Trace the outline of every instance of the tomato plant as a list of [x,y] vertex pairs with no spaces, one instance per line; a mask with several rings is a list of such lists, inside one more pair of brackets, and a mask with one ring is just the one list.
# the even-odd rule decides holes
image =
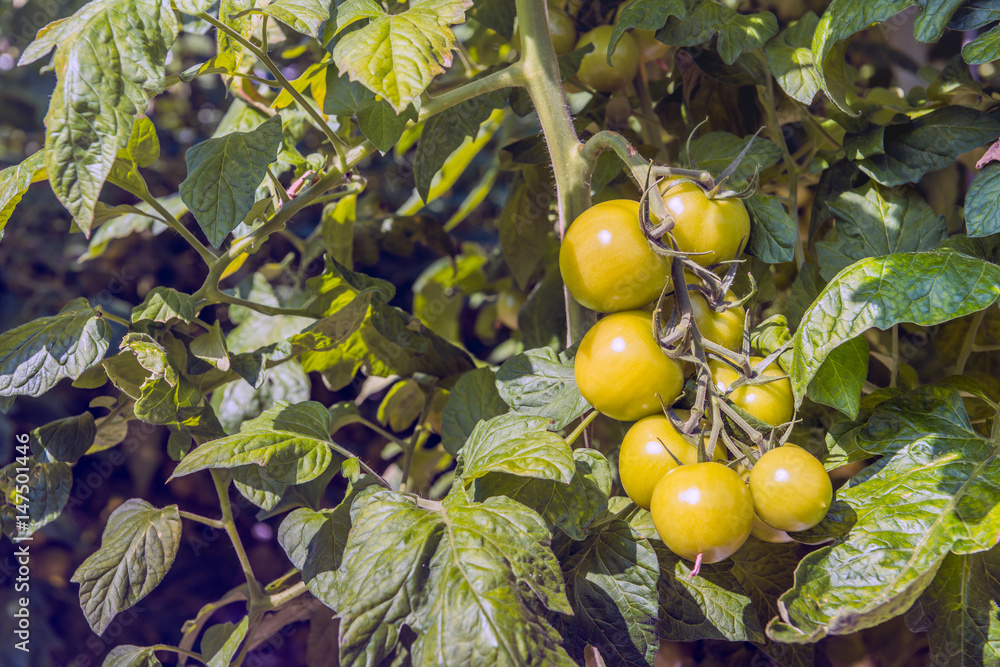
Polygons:
[[856,0],[743,4],[706,0],[448,0],[384,3],[371,0],[55,0],[6,3],[0,15],[0,414],[0,571],[3,575],[0,665],[122,665],[562,665],[745,664],[885,664],[1000,665],[1000,443],[1000,81],[997,15],[989,2],[873,3]]

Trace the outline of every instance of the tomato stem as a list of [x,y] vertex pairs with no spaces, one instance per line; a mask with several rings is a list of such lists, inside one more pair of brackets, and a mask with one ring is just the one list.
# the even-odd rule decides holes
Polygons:
[[584,416],[580,423],[565,439],[567,445],[572,446],[575,441],[584,431],[589,424],[595,419],[598,414],[597,410],[593,410]]

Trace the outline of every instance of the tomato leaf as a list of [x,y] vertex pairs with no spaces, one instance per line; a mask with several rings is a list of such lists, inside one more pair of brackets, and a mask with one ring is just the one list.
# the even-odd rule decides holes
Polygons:
[[358,20],[371,19],[367,25],[343,35],[333,50],[333,58],[340,70],[385,99],[396,113],[400,113],[426,89],[432,79],[452,64],[452,51],[458,46],[450,26],[465,22],[465,10],[472,6],[471,0],[416,0],[402,13],[388,14],[373,0],[348,0],[337,7],[336,21],[338,34]]
[[154,647],[140,647],[132,645],[120,645],[113,648],[105,658],[102,667],[162,667],[162,663],[156,658]]
[[71,300],[57,315],[39,318],[0,334],[0,397],[27,396],[41,396],[64,378],[76,379],[85,371],[99,363],[108,349],[112,335],[111,327],[100,315],[99,310],[90,307],[85,297]]
[[92,412],[85,412],[80,415],[54,421],[33,430],[30,435],[31,446],[34,457],[41,463],[61,461],[72,464],[79,460],[94,442],[97,430]]
[[814,12],[808,11],[798,20],[768,42],[765,49],[768,66],[782,89],[792,98],[804,104],[809,105],[824,85],[814,63],[812,44],[819,18]]
[[45,152],[43,148],[34,153],[19,164],[0,170],[0,241],[3,237],[3,230],[20,200],[26,192],[31,184],[46,179],[45,162]]
[[732,65],[741,54],[764,46],[765,42],[776,34],[778,29],[776,17],[768,11],[747,15],[739,14],[717,0],[685,0],[686,15],[668,18],[665,26],[656,33],[656,39],[667,44],[687,47],[701,45],[711,40],[718,33],[718,51],[726,65]]
[[971,665],[1000,663],[1000,584],[1000,549],[994,548],[989,551],[963,556],[951,554],[945,557],[933,581],[907,616],[907,623],[914,632],[928,631],[931,664],[950,665]]
[[264,7],[262,11],[285,24],[294,30],[319,40],[322,25],[330,18],[330,3],[319,0],[275,0],[270,4]]
[[801,401],[810,382],[835,348],[873,327],[885,330],[898,323],[907,322],[928,326],[976,312],[994,303],[1000,295],[1000,267],[959,253],[935,251],[920,253],[902,253],[862,260],[841,271],[823,290],[803,317],[794,339],[794,357],[790,375],[797,402]]
[[626,31],[633,29],[656,31],[662,28],[670,17],[675,17],[681,21],[687,16],[687,8],[682,0],[634,0],[622,10],[615,23],[613,32],[608,45],[607,58],[611,57],[619,41]]
[[914,34],[920,42],[930,42],[939,39],[952,14],[962,4],[961,0],[922,0],[916,3],[911,0],[834,0],[827,8],[818,25],[812,47],[817,69],[825,91],[839,108],[849,114],[853,113],[846,99],[846,93],[849,86],[846,71],[846,40],[853,35],[890,18],[914,4],[920,5],[923,11],[914,21]]
[[[794,544],[771,544],[763,542],[751,536],[741,548],[731,556],[733,575],[750,597],[762,628],[772,618],[779,614],[777,600],[783,592],[790,588],[793,582],[793,574],[801,555]],[[756,642],[769,655],[783,665],[814,665],[814,647],[773,642],[765,637],[765,642]]]
[[1000,58],[1000,26],[998,26],[977,36],[976,38],[964,46],[961,54],[963,59],[970,64],[984,64]]
[[44,157],[47,174],[54,193],[72,215],[79,228],[90,236],[96,202],[118,152],[129,141],[136,114],[145,108],[149,98],[163,90],[165,56],[180,29],[170,3],[163,0],[95,0],[85,5],[72,16],[52,23],[40,30],[36,39],[22,53],[19,64],[24,65],[39,59],[55,48],[57,53],[52,62],[57,81],[45,119],[46,128]]
[[842,269],[861,259],[905,252],[914,252],[936,248],[947,236],[947,226],[943,216],[938,216],[913,188],[888,188],[870,181],[860,188],[842,193],[827,203],[836,220],[836,233],[815,245],[822,278],[829,280]]
[[572,617],[560,617],[563,635],[566,639],[571,655],[582,661],[585,647],[596,646],[607,665],[621,666],[652,665],[659,645],[656,629],[657,608],[656,591],[659,568],[656,552],[626,521],[614,520],[604,524],[593,534],[578,542],[564,538],[556,539],[552,547],[560,561],[566,583],[566,593],[574,612]]
[[406,107],[398,114],[387,101],[381,99],[371,101],[359,109],[356,114],[360,131],[382,152],[387,152],[395,145],[402,135],[408,120],[417,121],[417,113],[412,105]]
[[908,122],[896,125],[878,126],[862,134],[848,134],[844,140],[844,149],[861,170],[883,185],[892,186],[919,181],[924,174],[950,166],[960,154],[995,140],[1000,133],[1000,122],[987,113],[965,106],[947,106],[932,111]]
[[102,539],[101,547],[81,564],[70,581],[80,584],[80,601],[85,617],[95,633],[102,634],[118,613],[131,607],[151,592],[162,580],[172,565],[180,545],[181,521],[177,505],[171,505],[159,510],[141,499],[131,499],[119,506],[109,517]]
[[[0,489],[7,504],[0,505],[0,517],[4,534],[11,538],[17,535],[25,536],[30,535],[56,519],[60,515],[70,496],[73,479],[70,464],[63,462],[40,462],[29,458],[26,466],[21,466],[19,462],[12,463],[0,470]],[[13,502],[16,490],[21,490],[26,483],[28,492],[20,494],[21,503],[28,505],[25,513],[23,505],[17,508]],[[22,475],[27,475],[27,482],[17,479]],[[24,521],[23,516],[27,516],[26,526]],[[27,472],[22,472],[24,467],[28,468]]]
[[813,642],[828,634],[846,634],[870,627],[905,612],[931,582],[947,553],[970,554],[993,548],[1000,534],[1000,447],[975,433],[957,390],[930,386],[880,405],[857,437],[859,448],[883,458],[854,477],[838,493],[838,502],[846,507],[848,531],[833,544],[806,555],[796,570],[795,586],[781,597],[781,618],[768,625],[768,636],[781,642]]
[[731,561],[701,566],[698,576],[691,576],[692,564],[672,553],[659,539],[651,540],[660,564],[660,575],[658,583],[660,615],[658,625],[659,637],[675,641],[693,641],[701,639],[720,639],[730,641],[750,641],[763,644],[765,637],[750,598],[735,575]]
[[229,233],[246,218],[254,203],[256,190],[265,177],[267,166],[275,161],[282,141],[282,125],[280,116],[275,115],[250,132],[233,132],[221,137],[209,139],[189,149],[185,155],[188,173],[180,188],[181,198],[191,211],[212,245],[218,248]]
[[251,464],[261,466],[274,481],[286,484],[301,484],[315,478],[325,470],[332,460],[329,435],[331,415],[323,405],[312,401],[293,405],[279,400],[274,407],[264,412],[258,417],[243,424],[239,433],[202,444],[190,452],[174,470],[171,479],[209,468],[234,468]]
[[132,309],[131,319],[133,323],[148,321],[168,324],[177,320],[189,323],[194,319],[196,311],[194,299],[190,295],[179,292],[171,288],[158,286],[151,290],[141,304]]
[[966,227],[969,237],[981,237],[1000,233],[1000,181],[1000,163],[991,163],[981,170],[970,185],[965,198],[965,207]]
[[511,413],[478,423],[459,454],[460,476],[466,483],[492,472],[501,472],[514,475],[553,480],[568,484],[572,479],[576,469],[570,448],[562,438],[547,429],[549,422],[546,418],[521,415]]
[[836,348],[832,351],[809,384],[805,394],[814,401],[836,408],[853,419],[857,417],[860,405],[861,394],[867,375],[869,356],[868,344],[863,335],[859,335]]
[[529,168],[529,175],[517,178],[502,210],[498,223],[501,252],[512,275],[520,287],[525,288],[545,256],[548,238],[554,228],[547,215],[555,197],[552,184],[541,169]]
[[463,374],[449,393],[449,397],[442,414],[442,444],[445,450],[456,457],[478,423],[506,413],[509,408],[497,392],[495,372],[488,368],[479,368]]
[[515,412],[547,418],[553,422],[551,426],[552,430],[560,430],[586,412],[590,406],[577,387],[572,363],[563,363],[550,348],[538,348],[513,356],[502,364],[497,372],[497,388],[500,396]]
[[594,450],[577,449],[572,452],[576,470],[568,485],[559,481],[501,473],[489,473],[475,481],[474,496],[479,502],[494,496],[504,495],[538,512],[551,527],[557,527],[573,540],[583,540],[587,538],[586,528],[607,505],[612,483],[611,468],[604,456]]
[[244,616],[239,624],[225,623],[214,625],[206,629],[201,640],[201,654],[207,661],[208,667],[226,667],[231,664],[231,660],[236,654],[247,632],[249,623],[249,616]]
[[790,261],[794,258],[794,250],[798,232],[798,225],[787,213],[782,203],[774,196],[757,193],[744,201],[752,222],[750,236],[747,246],[748,252],[765,262],[773,264]]
[[403,623],[417,632],[409,651],[414,664],[471,664],[480,662],[507,667],[575,664],[560,646],[560,636],[546,620],[543,607],[556,612],[570,613],[559,565],[548,546],[549,535],[542,518],[524,506],[500,496],[475,504],[457,492],[439,504],[384,490],[364,493],[355,503],[354,520],[330,594],[324,598],[340,617],[341,664],[347,667],[379,664],[397,644]]

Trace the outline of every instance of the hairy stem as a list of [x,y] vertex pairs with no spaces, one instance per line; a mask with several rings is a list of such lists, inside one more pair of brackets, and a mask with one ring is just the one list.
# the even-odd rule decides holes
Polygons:
[[512,87],[519,87],[525,85],[522,63],[517,62],[502,70],[493,73],[487,76],[469,82],[450,90],[429,98],[422,105],[418,117],[419,121],[423,121],[458,104],[486,93]]
[[[556,187],[559,235],[561,240],[569,223],[590,206],[590,177],[587,171],[587,163],[581,152],[581,145],[566,104],[556,55],[549,33],[547,4],[538,0],[515,0],[521,36],[521,65],[525,86],[536,110],[551,158]],[[583,310],[564,289],[567,324],[567,347],[582,336],[583,324]]]

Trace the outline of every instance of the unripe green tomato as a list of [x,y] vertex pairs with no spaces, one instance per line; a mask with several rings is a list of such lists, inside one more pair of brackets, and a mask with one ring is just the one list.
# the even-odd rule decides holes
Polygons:
[[[573,50],[577,41],[577,33],[574,19],[564,12],[549,5],[548,20],[549,33],[556,55],[563,55]],[[518,24],[515,28],[511,42],[514,48],[520,48],[521,39]]]
[[560,248],[559,261],[561,275],[571,295],[583,306],[599,312],[613,312],[635,309],[657,298],[669,280],[669,261],[654,252],[643,234],[638,217],[638,202],[629,200],[613,200],[590,207],[569,226]]
[[623,89],[633,80],[638,71],[638,50],[634,38],[627,33],[622,35],[612,54],[610,66],[607,60],[607,51],[614,28],[608,24],[597,27],[586,33],[580,38],[575,47],[577,50],[589,44],[594,44],[594,49],[583,57],[577,75],[584,84],[599,92],[610,93]]
[[[693,318],[698,330],[702,337],[716,344],[731,350],[739,350],[742,346],[744,326],[746,317],[745,309],[741,306],[727,309],[721,312],[714,311],[710,306],[706,298],[699,292],[695,290],[688,290]],[[661,313],[661,321],[665,324],[669,321],[674,308],[674,297],[665,298],[663,309]],[[728,301],[737,301],[735,295],[730,291],[726,297]],[[689,283],[696,280],[691,274],[687,274],[690,278]]]
[[641,311],[628,311],[609,315],[598,321],[581,340],[574,362],[575,378],[581,394],[596,410],[616,420],[633,421],[662,411],[660,398],[666,406],[672,404],[680,395],[683,385],[683,372],[680,364],[663,353],[653,335],[651,314]]
[[710,200],[702,188],[692,182],[683,182],[663,191],[664,201],[674,221],[674,226],[671,233],[680,251],[691,253],[706,253],[691,255],[690,259],[703,266],[708,266],[720,262],[736,259],[746,244],[750,231],[750,220],[744,204],[739,199]]
[[795,445],[788,444],[767,451],[750,470],[749,487],[757,515],[770,526],[782,531],[802,531],[813,527],[825,517],[832,501],[833,490],[829,476],[820,461],[807,451]]
[[676,555],[694,562],[700,553],[703,563],[715,563],[729,557],[743,545],[751,532],[754,512],[749,490],[739,474],[719,463],[708,462],[677,467],[667,472],[658,483],[653,492],[650,511],[655,528],[666,546]]
[[[752,385],[743,385],[728,395],[729,400],[757,419],[773,427],[790,421],[793,414],[793,396],[790,382],[785,373],[776,363],[772,363],[760,374],[765,377],[775,377],[782,378],[764,384]],[[729,388],[742,375],[723,361],[711,360],[709,365],[715,385],[719,392],[724,394]],[[750,364],[755,365],[761,361],[761,357],[751,357]]]

